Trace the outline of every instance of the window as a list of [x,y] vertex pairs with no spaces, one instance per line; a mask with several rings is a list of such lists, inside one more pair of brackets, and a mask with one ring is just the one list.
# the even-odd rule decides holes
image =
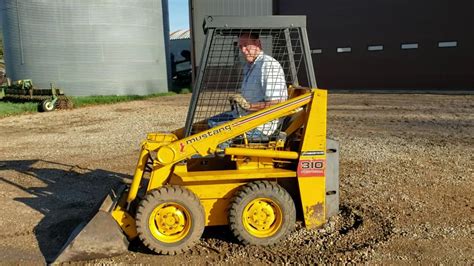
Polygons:
[[384,48],[384,46],[382,45],[369,45],[368,47],[368,51],[382,51]]
[[445,41],[441,42],[438,42],[438,47],[440,48],[444,48],[457,47],[458,44],[457,41]]
[[310,51],[312,52],[310,53],[315,54],[321,54],[322,53],[322,49],[315,49]]
[[405,44],[401,44],[401,49],[406,49],[404,50],[413,49],[417,49],[418,47],[418,43],[407,43]]
[[346,53],[351,52],[351,48],[349,47],[344,47],[340,48],[337,48],[337,52],[340,53]]

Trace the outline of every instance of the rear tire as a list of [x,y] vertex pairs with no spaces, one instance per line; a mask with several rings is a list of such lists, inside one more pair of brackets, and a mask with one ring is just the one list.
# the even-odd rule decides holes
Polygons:
[[236,194],[231,202],[229,213],[229,223],[232,232],[237,239],[244,244],[249,245],[261,245],[266,246],[275,244],[286,238],[289,233],[295,228],[296,215],[296,211],[294,203],[289,193],[283,188],[274,182],[264,181],[256,181],[244,185]]
[[49,112],[55,110],[56,107],[51,100],[43,100],[40,105],[40,107],[41,111],[45,112]]
[[137,229],[139,237],[146,246],[158,254],[167,254],[172,255],[180,253],[189,249],[199,240],[203,232],[205,224],[205,217],[204,210],[197,196],[187,189],[180,186],[165,186],[148,193],[140,203],[137,210],[136,221]]

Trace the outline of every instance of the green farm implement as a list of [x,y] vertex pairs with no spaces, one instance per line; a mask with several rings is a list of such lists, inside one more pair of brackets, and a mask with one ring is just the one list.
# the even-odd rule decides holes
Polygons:
[[8,101],[21,102],[31,101],[39,103],[38,107],[39,111],[48,112],[57,109],[65,109],[72,108],[73,104],[71,100],[67,97],[65,95],[62,89],[54,87],[52,83],[49,89],[43,89],[35,87],[31,79],[25,79],[23,80],[19,80],[12,82],[5,82],[0,87],[0,100]]

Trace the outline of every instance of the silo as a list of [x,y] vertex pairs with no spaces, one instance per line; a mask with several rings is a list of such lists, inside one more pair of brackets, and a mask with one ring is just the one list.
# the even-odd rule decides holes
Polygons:
[[14,80],[30,78],[40,87],[48,87],[51,82],[64,89],[67,95],[106,95],[147,94],[168,91],[167,51],[168,33],[167,0],[1,0],[0,5],[2,14],[5,57],[8,76]]

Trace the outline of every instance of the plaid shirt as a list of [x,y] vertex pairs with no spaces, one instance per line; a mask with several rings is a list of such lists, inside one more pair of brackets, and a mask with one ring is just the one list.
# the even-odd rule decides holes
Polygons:
[[[247,63],[242,70],[244,75],[241,88],[241,94],[249,103],[266,102],[277,100],[283,101],[287,99],[288,95],[284,72],[279,62],[272,57],[261,52],[253,63]],[[278,126],[278,120],[274,120],[258,127],[257,129],[267,136],[274,133]]]

